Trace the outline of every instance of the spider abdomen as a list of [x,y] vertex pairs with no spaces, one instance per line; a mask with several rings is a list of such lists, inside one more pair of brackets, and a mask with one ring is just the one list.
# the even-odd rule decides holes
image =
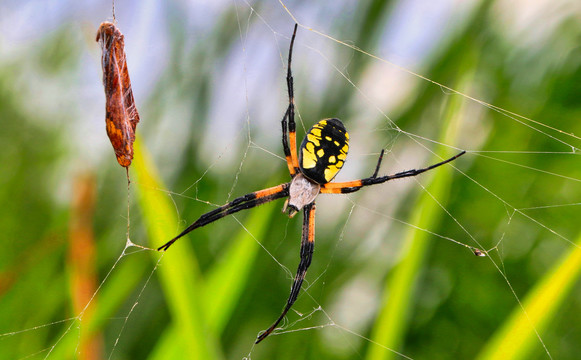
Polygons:
[[299,153],[299,163],[301,171],[307,178],[319,184],[325,184],[331,181],[337,174],[342,167],[347,156],[349,145],[349,136],[344,126],[340,120],[335,118],[321,120],[315,124],[306,135],[301,145]]

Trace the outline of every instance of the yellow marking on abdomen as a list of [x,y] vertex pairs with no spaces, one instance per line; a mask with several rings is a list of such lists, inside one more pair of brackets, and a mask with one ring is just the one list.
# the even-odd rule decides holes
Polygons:
[[329,166],[325,169],[324,174],[325,178],[327,181],[328,182],[332,180],[339,170],[340,169],[336,166],[332,165],[330,166]]
[[316,147],[320,146],[320,137],[318,137],[311,133],[310,132],[307,136],[308,141],[312,142]]
[[[314,168],[316,165],[316,161],[317,159],[314,153],[309,151],[306,147],[302,149],[302,167],[306,169]],[[307,143],[307,145],[309,144],[313,145],[311,143]]]

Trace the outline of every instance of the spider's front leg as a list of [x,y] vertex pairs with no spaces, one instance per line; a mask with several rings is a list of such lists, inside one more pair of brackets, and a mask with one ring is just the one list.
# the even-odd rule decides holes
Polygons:
[[314,202],[304,206],[304,215],[300,254],[300,262],[298,267],[287,303],[282,313],[279,317],[269,328],[259,335],[255,343],[257,344],[263,340],[272,333],[290,309],[296,300],[300,291],[304,279],[308,268],[310,266],[314,249],[315,231],[315,204]]
[[321,187],[321,193],[340,194],[351,193],[357,191],[366,186],[384,183],[390,180],[408,177],[413,177],[448,163],[458,158],[467,152],[463,151],[453,157],[427,167],[419,169],[414,169],[400,172],[395,174],[377,177],[377,174],[382,160],[384,151],[382,151],[377,165],[374,174],[370,177],[352,181],[333,183],[333,182],[325,184]]
[[297,24],[295,24],[290,46],[288,59],[286,80],[289,98],[289,105],[282,120],[282,140],[284,152],[291,177],[293,177],[298,173],[299,169],[296,147],[296,134],[294,90],[293,79],[291,67],[293,47],[297,29]]

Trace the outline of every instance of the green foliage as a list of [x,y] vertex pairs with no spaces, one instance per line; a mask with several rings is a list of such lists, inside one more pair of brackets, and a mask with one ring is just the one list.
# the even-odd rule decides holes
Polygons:
[[[203,25],[179,4],[170,2],[159,17],[155,42],[137,32],[121,6],[116,16],[128,47],[128,63],[141,116],[129,192],[129,239],[142,247],[126,247],[127,186],[124,169],[118,167],[104,131],[104,109],[97,46],[91,33],[106,16],[76,14],[34,41],[6,42],[1,37],[0,88],[1,239],[5,249],[0,258],[0,359],[86,358],[85,343],[95,338],[103,359],[227,359],[248,356],[257,359],[396,359],[401,354],[416,359],[545,359],[576,359],[581,351],[581,293],[578,286],[580,234],[577,218],[581,201],[579,157],[581,60],[578,44],[581,34],[578,13],[519,28],[514,10],[487,0],[448,23],[442,33],[425,35],[433,47],[423,51],[418,63],[407,63],[385,45],[403,15],[401,3],[372,1],[330,9],[307,4],[285,3],[306,27],[299,28],[293,63],[299,138],[319,118],[340,116],[350,132],[352,152],[338,181],[370,175],[381,147],[387,150],[381,174],[421,167],[465,149],[469,152],[458,161],[417,178],[393,182],[346,196],[321,196],[318,201],[316,249],[304,290],[280,330],[256,347],[255,336],[271,324],[283,308],[298,261],[301,219],[281,215],[282,200],[234,215],[192,232],[163,254],[153,251],[206,211],[243,194],[289,180],[280,142],[280,121],[287,103],[284,76],[292,20],[278,3],[228,4]],[[95,174],[97,195],[91,219],[95,255],[91,310],[81,311],[75,307],[79,259],[71,250],[73,183],[81,173]],[[381,58],[377,59],[308,31],[309,26]],[[473,98],[480,103],[381,61],[386,59]],[[147,56],[135,57],[141,35],[147,39]],[[488,258],[475,257],[465,246],[487,250]],[[148,63],[158,53],[165,65]],[[489,103],[512,112],[497,111]]]

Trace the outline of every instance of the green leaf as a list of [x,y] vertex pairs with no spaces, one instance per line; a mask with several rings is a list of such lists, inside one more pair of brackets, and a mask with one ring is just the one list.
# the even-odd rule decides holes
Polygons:
[[532,358],[532,351],[544,346],[539,339],[561,306],[566,297],[579,277],[581,270],[581,238],[580,236],[575,245],[538,282],[522,302],[522,306],[517,306],[501,328],[500,327],[478,356],[479,360],[497,359],[512,360]]
[[[232,243],[225,252],[221,259],[214,265],[207,276],[205,293],[212,294],[206,303],[206,319],[215,334],[221,334],[225,327],[242,295],[245,286],[252,275],[251,271],[258,251],[260,247],[257,241],[263,239],[273,214],[277,211],[275,206],[261,206],[251,210],[251,214],[237,235],[232,239]],[[180,333],[175,326],[170,326],[164,333],[150,359],[181,359],[181,352],[173,345],[175,337]]]
[[[403,343],[408,325],[408,321],[414,304],[414,291],[432,240],[432,235],[420,229],[432,229],[437,226],[444,212],[443,208],[446,204],[449,197],[452,179],[452,168],[447,164],[432,171],[432,178],[417,200],[409,221],[412,225],[406,234],[400,261],[386,280],[380,311],[371,334],[371,341],[383,346],[369,345],[366,359],[372,360],[392,358],[398,354]],[[447,121],[443,126],[441,141],[446,144],[453,144],[458,132],[461,111],[459,98],[451,98],[446,110],[446,117]],[[453,156],[453,151],[449,148],[442,147],[432,162],[434,163]]]
[[[205,297],[204,286],[195,255],[188,242],[183,241],[179,246],[175,246],[162,255],[156,253],[154,258],[160,262],[157,272],[167,299],[170,312],[173,318],[173,323],[177,326],[179,337],[175,339],[176,346],[185,346],[186,351],[182,356],[191,359],[214,359],[221,358],[216,337],[207,324],[205,316]],[[164,187],[151,160],[139,141],[135,141],[135,157],[132,166],[137,175],[137,183],[139,191],[139,205],[143,213],[148,234],[153,248],[162,245],[175,233],[178,222],[173,206],[168,195],[163,192]]]
[[251,272],[257,252],[260,248],[259,244],[263,239],[273,214],[277,208],[273,206],[261,206],[251,210],[251,214],[238,234],[232,239],[232,243],[224,255],[214,266],[208,275],[205,289],[207,294],[212,294],[207,300],[207,316],[214,331],[219,334],[223,331],[224,327],[231,316],[247,282],[251,276]]

